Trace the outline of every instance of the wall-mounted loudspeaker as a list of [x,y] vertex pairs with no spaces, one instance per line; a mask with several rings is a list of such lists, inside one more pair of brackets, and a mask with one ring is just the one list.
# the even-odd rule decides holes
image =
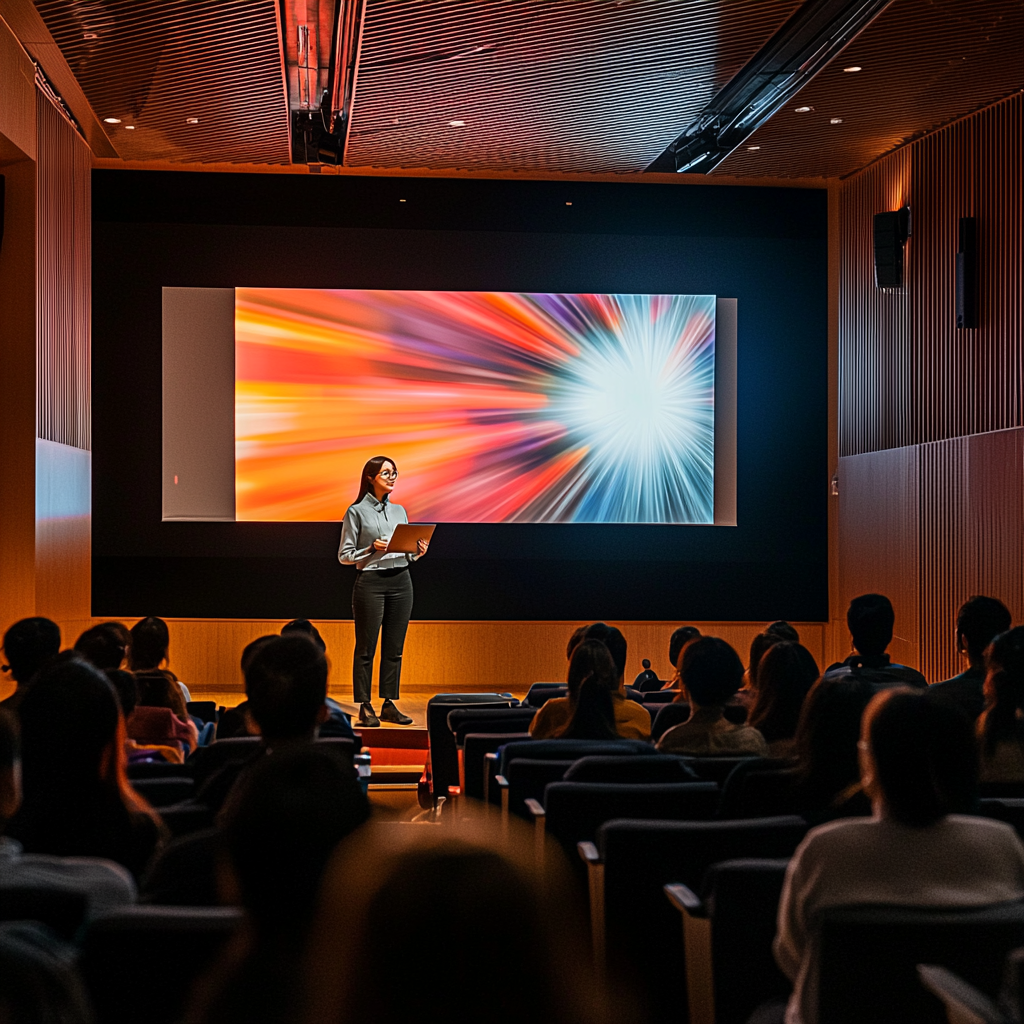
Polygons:
[[903,262],[905,242],[910,235],[910,207],[904,207],[897,211],[874,214],[873,222],[873,235],[875,278],[876,288],[901,288],[903,281]]
[[956,275],[956,329],[969,329],[978,327],[977,292],[977,260],[976,221],[974,217],[962,217],[959,221],[959,249],[956,255],[955,267]]

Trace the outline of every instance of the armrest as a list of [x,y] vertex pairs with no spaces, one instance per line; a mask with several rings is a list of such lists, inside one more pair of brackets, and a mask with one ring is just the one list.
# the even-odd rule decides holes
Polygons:
[[692,917],[707,918],[707,908],[692,890],[682,884],[676,883],[674,884],[667,884],[663,887],[665,894],[669,901],[677,910]]
[[923,986],[939,998],[946,1006],[949,1021],[958,1024],[1009,1024],[1009,1020],[989,997],[944,967],[934,965],[918,964],[917,971]]
[[593,842],[586,841],[582,841],[577,844],[579,856],[589,865],[600,865],[602,862],[597,847]]
[[530,812],[534,819],[540,818],[544,818],[546,814],[544,807],[534,798],[526,798],[525,803],[527,808]]
[[495,780],[499,787],[504,790],[507,790],[509,785],[508,780],[502,775],[495,776]]

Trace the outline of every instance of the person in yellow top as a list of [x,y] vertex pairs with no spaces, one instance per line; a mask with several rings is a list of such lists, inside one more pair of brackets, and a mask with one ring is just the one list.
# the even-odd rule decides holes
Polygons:
[[617,628],[601,623],[595,623],[587,629],[576,648],[572,651],[567,681],[569,690],[568,697],[550,699],[538,710],[531,723],[529,731],[534,738],[553,738],[561,735],[572,719],[577,694],[584,679],[593,677],[601,681],[609,689],[614,713],[616,732],[622,739],[649,740],[651,722],[649,713],[645,707],[625,697],[624,680],[627,650],[626,640]]

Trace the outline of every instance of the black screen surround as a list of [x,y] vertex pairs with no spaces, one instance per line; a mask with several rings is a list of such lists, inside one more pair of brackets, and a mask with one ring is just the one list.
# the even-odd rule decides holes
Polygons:
[[429,556],[414,568],[415,618],[478,620],[827,620],[827,207],[825,190],[694,185],[295,175],[258,175],[96,170],[93,177],[93,615],[122,616],[349,619],[353,570],[336,562],[340,523],[161,523],[161,289],[165,286],[358,288],[711,294],[738,299],[737,527],[593,525],[462,525],[439,529]]

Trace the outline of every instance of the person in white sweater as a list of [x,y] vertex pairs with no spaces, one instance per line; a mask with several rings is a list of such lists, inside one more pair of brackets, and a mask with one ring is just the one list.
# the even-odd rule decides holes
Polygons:
[[833,821],[810,831],[789,864],[780,904],[774,951],[777,962],[795,986],[784,1015],[786,1024],[817,1024],[817,980],[815,918],[824,908],[856,904],[965,907],[987,905],[1024,898],[1024,846],[1010,826],[994,820],[957,813],[971,808],[977,780],[978,754],[969,723],[960,713],[909,690],[895,689],[879,692],[865,710],[860,745],[862,784],[872,802],[873,816]]

